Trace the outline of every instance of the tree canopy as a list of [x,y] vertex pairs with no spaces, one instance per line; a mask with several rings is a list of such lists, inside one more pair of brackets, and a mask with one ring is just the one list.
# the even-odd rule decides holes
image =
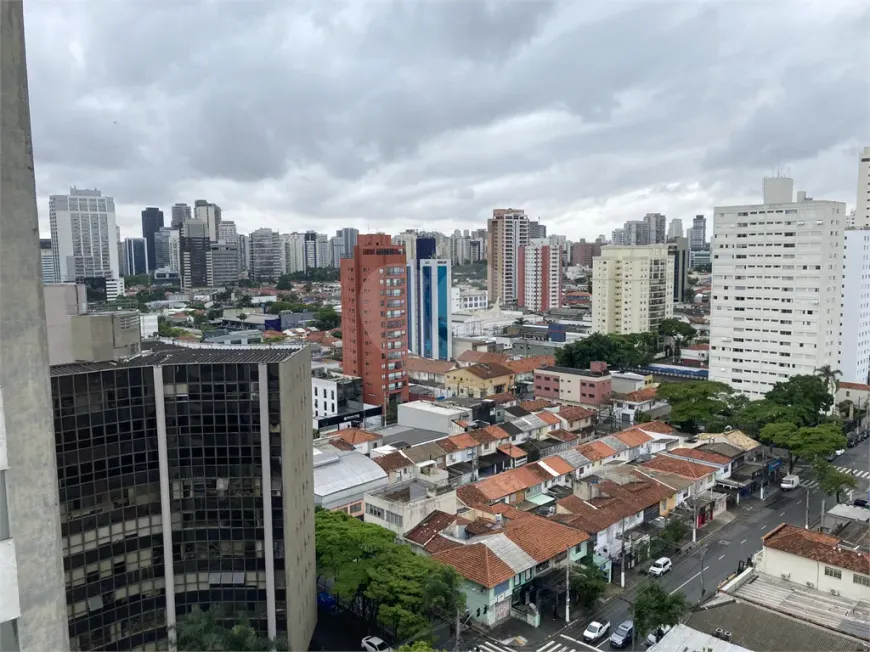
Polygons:
[[570,343],[555,352],[558,365],[587,370],[592,361],[603,361],[613,368],[645,366],[651,362],[657,349],[658,341],[656,334],[648,332],[623,335],[595,333],[582,340]]
[[822,416],[828,412],[834,401],[825,380],[818,376],[806,375],[796,375],[783,382],[776,383],[766,395],[766,399],[777,405],[792,408],[791,418],[800,426],[809,426],[817,424]]
[[662,625],[674,626],[679,623],[682,618],[690,609],[690,605],[683,592],[676,592],[670,595],[659,583],[653,583],[641,590],[636,597],[633,608],[634,613],[633,620],[638,639],[646,636],[649,632]]
[[265,652],[269,650],[288,650],[287,642],[282,638],[272,641],[260,635],[251,625],[246,616],[240,616],[234,626],[228,629],[219,622],[215,608],[204,611],[195,606],[193,610],[179,619],[176,626],[177,650],[185,651]]
[[845,489],[857,489],[857,482],[854,476],[849,473],[839,470],[830,463],[825,460],[818,460],[814,466],[815,473],[820,487],[826,494],[835,496],[839,503],[841,494]]
[[598,568],[587,564],[576,564],[571,568],[570,581],[570,588],[573,601],[586,609],[593,607],[598,600],[604,593],[608,584],[605,573]]
[[824,458],[839,449],[846,448],[846,439],[837,423],[824,423],[817,426],[809,426],[799,427],[794,422],[781,421],[767,424],[761,430],[760,437],[763,442],[788,450],[789,456],[789,472],[793,471],[794,467],[799,460],[805,459],[815,462]]
[[393,533],[376,525],[365,523],[340,512],[322,510],[315,513],[317,569],[319,575],[332,579],[332,593],[358,606],[360,615],[391,630],[401,639],[410,638],[430,629],[430,623],[433,618],[449,619],[465,606],[465,595],[460,589],[461,579],[454,569],[414,553],[409,547],[397,544]]
[[734,412],[733,391],[727,384],[713,381],[691,381],[687,382],[665,382],[658,386],[657,397],[667,401],[671,407],[669,420],[685,432],[696,434],[704,427],[709,431],[721,430],[728,423],[725,423]]
[[697,335],[696,329],[689,324],[674,318],[670,318],[662,321],[658,327],[658,335],[672,337],[677,343],[678,347],[684,342],[694,339]]
[[321,330],[331,330],[341,325],[341,317],[332,306],[326,306],[319,309],[316,314],[316,319],[315,326]]

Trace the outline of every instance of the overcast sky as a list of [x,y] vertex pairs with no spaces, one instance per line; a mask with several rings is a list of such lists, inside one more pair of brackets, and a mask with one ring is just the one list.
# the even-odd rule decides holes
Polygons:
[[713,205],[757,200],[762,176],[781,166],[812,196],[855,203],[858,150],[869,143],[870,4],[862,0],[702,1],[484,1],[406,0],[313,1],[27,0],[25,10],[36,174],[42,230],[48,234],[48,196],[73,186],[98,188],[115,197],[123,236],[140,236],[139,211],[150,204],[167,211],[172,203],[203,198],[219,203],[243,233],[264,225],[285,232],[312,228],[330,233],[345,226],[396,233],[407,228],[482,228],[493,207],[522,208],[568,238],[593,237],[650,211],[689,221],[695,213],[711,214]]

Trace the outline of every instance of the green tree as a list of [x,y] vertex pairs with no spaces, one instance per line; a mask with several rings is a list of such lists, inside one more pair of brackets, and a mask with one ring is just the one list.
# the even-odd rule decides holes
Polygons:
[[658,333],[660,336],[673,338],[675,343],[675,350],[674,355],[678,356],[684,342],[690,341],[696,337],[697,333],[696,329],[689,324],[674,318],[662,320],[658,327]]
[[661,538],[672,545],[677,546],[681,541],[687,537],[690,531],[689,527],[682,519],[676,518],[672,518],[662,531]]
[[290,303],[282,301],[276,301],[269,306],[268,311],[270,314],[277,315],[283,311],[287,311],[292,310],[293,305]]
[[651,362],[657,350],[658,338],[655,333],[636,333],[625,335],[595,333],[586,338],[566,345],[556,352],[557,364],[578,369],[588,369],[592,361],[603,361],[616,368],[645,366]]
[[854,476],[849,473],[839,470],[830,463],[825,460],[819,459],[814,465],[814,470],[821,489],[828,495],[835,495],[838,503],[840,502],[841,493],[847,489],[857,489],[857,482]]
[[277,282],[276,288],[279,290],[293,290],[293,285],[292,280],[290,275],[285,274],[280,276]]
[[833,423],[824,423],[817,426],[808,426],[800,427],[790,422],[775,422],[766,425],[762,429],[760,435],[762,441],[787,450],[789,455],[789,473],[793,472],[794,468],[798,461],[806,459],[812,461],[823,459],[838,449],[845,448],[846,439],[838,425]]
[[574,564],[571,570],[570,577],[570,588],[573,601],[585,609],[589,609],[595,605],[598,600],[604,593],[608,584],[606,575],[601,569],[589,564]]
[[634,419],[635,423],[648,423],[654,420],[650,413],[643,411],[639,410],[635,412]]
[[690,381],[688,382],[668,382],[660,384],[657,390],[657,397],[668,402],[671,408],[669,419],[671,423],[675,423],[685,432],[696,435],[703,428],[712,431],[720,430],[731,413],[731,404],[729,400],[734,391],[727,384],[713,381]]
[[138,275],[130,275],[124,277],[125,287],[131,287],[139,285],[150,286],[152,281],[150,274],[140,274]]
[[332,306],[326,306],[317,310],[315,326],[320,330],[330,330],[341,325],[341,317]]
[[428,641],[422,640],[417,640],[410,644],[403,645],[398,648],[398,652],[439,652],[441,651],[434,649]]
[[770,423],[781,421],[792,421],[796,419],[791,406],[778,404],[766,398],[750,402],[737,412],[732,425],[752,437],[758,438],[763,427]]
[[815,370],[815,375],[823,381],[831,394],[836,394],[839,387],[839,379],[842,375],[842,372],[838,369],[832,369],[831,365],[827,364]]
[[175,628],[178,651],[238,651],[265,652],[272,649],[279,650],[288,650],[287,643],[282,637],[272,641],[260,635],[251,625],[246,615],[241,616],[229,630],[221,624],[215,609],[203,611],[196,605],[192,611],[180,618]]
[[766,398],[774,403],[791,408],[792,412],[791,417],[798,426],[810,426],[818,424],[821,419],[829,410],[833,402],[833,398],[825,381],[820,376],[804,375],[797,375],[777,384],[766,394]]
[[523,317],[519,317],[513,321],[514,325],[518,326],[522,326],[526,323],[526,319]]
[[253,307],[253,301],[251,296],[247,294],[242,294],[238,299],[236,305],[238,307]]
[[689,602],[682,592],[676,592],[670,595],[658,582],[649,585],[639,592],[635,599],[633,607],[633,620],[637,639],[643,639],[649,632],[662,625],[675,626],[691,608]]

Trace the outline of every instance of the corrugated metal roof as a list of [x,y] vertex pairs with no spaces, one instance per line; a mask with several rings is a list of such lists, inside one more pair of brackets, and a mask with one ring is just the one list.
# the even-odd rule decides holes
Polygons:
[[616,451],[619,452],[627,450],[630,447],[618,439],[612,436],[606,436],[600,439]]
[[535,566],[538,563],[519,546],[508,538],[503,532],[480,539],[480,542],[487,546],[496,556],[513,569],[515,573],[519,573]]
[[[377,464],[364,454],[354,451],[344,451],[324,453],[314,448],[314,491],[316,496],[327,497],[336,493],[382,479],[386,481],[387,473]],[[319,463],[322,456],[326,457],[325,463]]]
[[574,467],[576,469],[590,464],[590,460],[578,452],[576,448],[572,448],[560,452],[559,456]]

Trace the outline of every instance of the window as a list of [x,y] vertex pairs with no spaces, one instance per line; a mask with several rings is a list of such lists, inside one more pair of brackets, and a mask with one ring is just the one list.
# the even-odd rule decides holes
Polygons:
[[366,504],[366,513],[370,515],[374,516],[380,519],[384,519],[384,510],[378,507],[374,506],[370,504]]
[[842,571],[836,568],[825,566],[824,572],[825,576],[832,577],[836,579],[842,579]]
[[355,503],[351,505],[350,506],[350,512],[351,514],[359,512],[362,510],[362,504],[360,503]]
[[853,573],[853,583],[862,585],[866,586],[870,586],[870,576],[860,574],[856,573]]

